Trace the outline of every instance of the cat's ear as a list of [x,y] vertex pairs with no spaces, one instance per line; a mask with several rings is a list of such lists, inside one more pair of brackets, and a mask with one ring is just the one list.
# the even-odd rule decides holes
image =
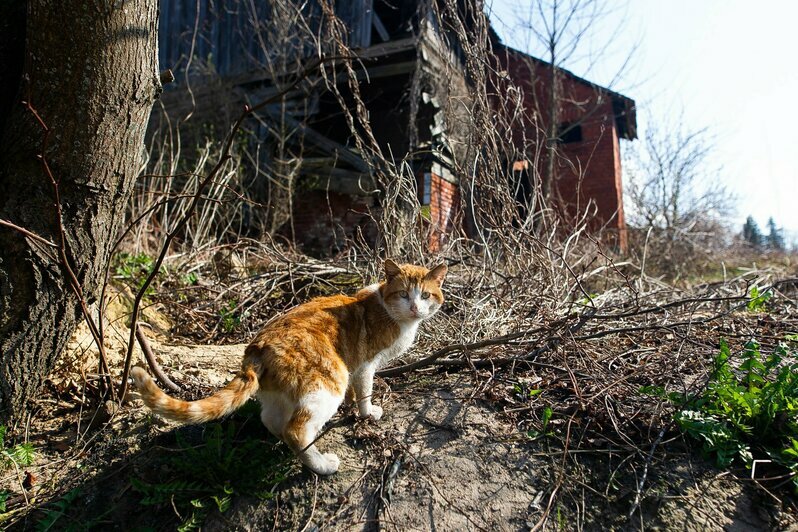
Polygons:
[[435,282],[440,286],[441,286],[444,280],[448,270],[447,264],[443,263],[437,266],[430,271],[426,276],[426,278]]
[[383,264],[383,265],[387,280],[389,281],[391,280],[401,273],[401,269],[399,265],[397,265],[394,261],[390,259],[386,259]]

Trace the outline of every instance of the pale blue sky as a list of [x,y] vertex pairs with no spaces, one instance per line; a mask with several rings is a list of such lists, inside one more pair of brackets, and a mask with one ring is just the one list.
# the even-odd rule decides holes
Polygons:
[[[723,180],[738,197],[735,225],[740,226],[748,214],[753,214],[763,231],[769,215],[788,232],[788,241],[798,242],[798,1],[784,0],[753,1],[731,0],[608,0],[614,11],[594,32],[595,41],[606,41],[614,32],[621,19],[626,19],[611,47],[595,61],[595,66],[587,73],[584,58],[565,67],[599,84],[607,84],[616,73],[628,50],[638,44],[632,63],[621,80],[612,87],[637,101],[638,123],[642,135],[648,119],[668,119],[680,113],[692,128],[708,127],[715,139],[714,163],[723,167]],[[493,0],[492,22],[506,44],[523,49],[527,47],[522,30],[513,29],[528,0]]]

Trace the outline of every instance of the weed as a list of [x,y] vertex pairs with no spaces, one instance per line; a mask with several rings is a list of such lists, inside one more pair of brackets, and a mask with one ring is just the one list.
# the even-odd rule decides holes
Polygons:
[[760,292],[758,286],[752,286],[749,291],[749,300],[747,304],[747,309],[751,312],[758,312],[767,311],[766,304],[772,296],[772,292],[768,291]]
[[588,295],[590,297],[586,296],[578,300],[576,303],[578,305],[587,307],[588,306],[593,306],[593,300],[599,296],[599,294],[597,293],[592,293]]
[[209,512],[215,509],[222,513],[229,509],[234,495],[249,495],[270,499],[273,487],[284,479],[290,464],[289,458],[282,447],[264,441],[258,436],[242,437],[234,420],[223,423],[217,423],[205,427],[200,444],[192,444],[186,441],[181,432],[175,433],[179,451],[167,454],[160,475],[167,480],[151,483],[139,478],[131,479],[132,487],[142,495],[140,503],[145,506],[174,507],[182,522],[177,530],[193,530],[201,526]]
[[29,466],[33,463],[35,456],[34,447],[28,443],[17,444],[10,447],[6,447],[5,442],[5,437],[7,430],[5,426],[0,425],[0,457],[3,467],[7,467],[13,465],[24,467]]
[[242,318],[247,318],[247,312],[241,313],[236,312],[238,304],[237,300],[230,300],[227,305],[222,307],[219,312],[222,330],[227,333],[233,332],[241,323]]
[[[131,284],[137,292],[141,287],[154,268],[155,260],[148,255],[143,253],[137,254],[120,253],[114,257],[115,274],[115,278]],[[155,292],[154,288],[151,284],[145,292],[144,296],[152,296]]]
[[793,487],[798,491],[798,364],[795,360],[796,352],[789,352],[786,344],[780,344],[767,356],[761,353],[760,346],[754,339],[745,345],[740,366],[735,370],[729,363],[731,356],[729,347],[725,341],[721,341],[720,351],[714,362],[714,368],[705,390],[696,395],[672,393],[666,394],[661,389],[649,387],[640,390],[646,393],[665,396],[678,407],[675,419],[680,428],[693,439],[701,443],[704,454],[713,460],[718,467],[727,467],[737,459],[750,468],[755,459],[769,459],[791,471]]
[[180,280],[182,285],[187,286],[194,286],[198,284],[198,278],[197,274],[193,272],[191,272],[181,275]]
[[60,499],[51,504],[52,508],[45,511],[43,517],[37,523],[35,528],[37,532],[45,532],[51,530],[67,530],[80,529],[85,528],[66,527],[59,522],[67,513],[69,509],[80,494],[80,490],[77,488],[68,492]]
[[557,519],[557,530],[567,530],[566,524],[567,525],[564,513],[562,510],[562,506],[558,504],[556,509]]
[[513,384],[513,390],[516,397],[523,400],[525,399],[534,397],[542,393],[543,391],[542,389],[534,388],[530,388],[527,384],[523,383]]
[[547,430],[550,421],[553,414],[553,410],[548,406],[543,409],[541,416],[541,430],[539,431],[534,429],[527,431],[527,436],[534,440],[535,439],[552,435],[552,432],[548,431]]
[[[16,468],[30,466],[33,462],[35,458],[35,452],[33,446],[29,443],[16,444],[12,446],[6,446],[5,438],[7,429],[4,425],[0,425],[0,471],[12,466]],[[0,514],[5,514],[9,511],[7,507],[7,502],[14,492],[3,488],[0,492]],[[2,523],[2,518],[9,515],[0,516],[0,523]]]

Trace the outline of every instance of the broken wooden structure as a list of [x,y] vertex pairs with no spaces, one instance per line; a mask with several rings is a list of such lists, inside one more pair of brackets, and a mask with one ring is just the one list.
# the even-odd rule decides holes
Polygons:
[[[291,216],[285,223],[295,241],[320,254],[340,251],[350,239],[375,240],[374,218],[380,211],[379,188],[372,159],[353,142],[352,127],[358,127],[341,107],[357,109],[359,98],[380,152],[407,167],[416,180],[419,201],[430,228],[431,247],[438,247],[450,234],[463,230],[459,168],[468,167],[463,147],[469,139],[469,86],[462,52],[450,31],[442,26],[437,0],[339,0],[329,5],[320,0],[285,4],[232,1],[222,4],[173,0],[162,1],[160,36],[160,69],[172,68],[179,83],[164,94],[163,104],[172,116],[216,123],[220,127],[230,123],[243,104],[256,102],[276,93],[290,76],[279,70],[302,64],[302,60],[316,55],[325,43],[279,33],[263,31],[263,22],[286,14],[307,37],[324,35],[326,21],[323,5],[333,10],[345,27],[342,37],[357,57],[349,73],[340,67],[327,70],[327,77],[302,84],[260,116],[252,131],[266,145],[276,140],[288,146],[289,159],[267,148],[260,153],[267,173],[281,174],[279,164],[291,166]],[[578,180],[592,185],[571,190],[565,177],[560,195],[595,201],[600,206],[595,219],[620,231],[623,225],[619,158],[616,151],[605,155],[612,164],[590,164]],[[607,129],[616,146],[619,137],[634,138],[634,102],[610,97],[609,115],[601,108],[599,129]],[[512,78],[539,74],[512,62],[521,52],[509,51],[497,41],[494,45]],[[515,80],[533,96],[542,90],[537,78]],[[356,78],[358,97],[346,89],[330,91],[329,82],[346,86],[352,75]],[[508,183],[514,179],[513,168],[535,159],[531,156],[508,161]],[[614,114],[619,101],[629,127],[624,131]],[[592,85],[594,103],[605,104],[605,90]],[[583,146],[590,146],[592,128],[581,126]],[[596,190],[602,197],[616,195],[616,203],[591,198]],[[589,175],[591,167],[601,168],[599,177]],[[536,127],[534,113],[529,112],[530,127]],[[576,85],[585,81],[574,77]]]

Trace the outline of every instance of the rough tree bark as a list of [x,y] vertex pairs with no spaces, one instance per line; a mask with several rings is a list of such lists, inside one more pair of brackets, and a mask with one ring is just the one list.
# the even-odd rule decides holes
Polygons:
[[[161,89],[157,69],[157,0],[30,0],[25,14],[5,1],[0,14],[25,18],[25,41],[23,47],[1,42],[0,55],[23,54],[24,67],[17,79],[2,78],[2,83],[15,83],[16,91],[3,86],[0,97],[13,96],[13,102],[0,101],[0,110],[11,109],[0,133],[0,217],[56,243],[61,240],[53,187],[38,158],[43,146],[43,129],[21,102],[28,100],[51,131],[45,156],[59,185],[67,256],[89,302],[96,296],[141,162],[144,134],[153,103]],[[17,418],[30,398],[35,396],[75,328],[79,314],[79,303],[53,250],[6,226],[0,226],[0,418]]]

